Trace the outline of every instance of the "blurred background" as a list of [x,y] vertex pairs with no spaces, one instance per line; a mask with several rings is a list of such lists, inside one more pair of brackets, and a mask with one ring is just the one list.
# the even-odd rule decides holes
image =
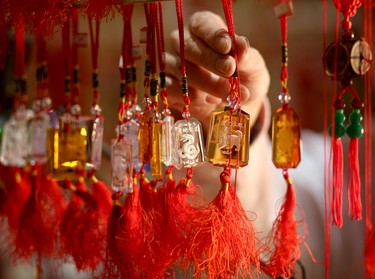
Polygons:
[[[291,104],[300,116],[302,128],[316,132],[323,133],[324,123],[324,73],[322,61],[324,50],[324,32],[326,32],[327,44],[331,43],[334,39],[335,23],[335,9],[331,0],[327,2],[328,13],[328,30],[324,30],[323,21],[323,0],[302,0],[293,2],[294,8],[294,15],[289,18],[289,34],[288,38],[289,56],[289,79],[288,86],[292,99]],[[279,79],[281,67],[281,35],[279,20],[274,16],[273,6],[276,1],[264,0],[236,0],[233,4],[233,8],[236,33],[248,37],[251,46],[258,49],[264,57],[271,76],[271,84],[269,92],[269,97],[273,112],[279,107],[278,95],[281,91]],[[118,14],[101,22],[99,53],[99,81],[100,103],[105,120],[104,151],[107,158],[100,173],[100,178],[109,182],[109,143],[115,135],[120,88],[119,58],[121,54],[123,23],[122,16]],[[64,95],[64,77],[61,32],[57,27],[54,35],[48,38],[47,56],[48,64],[49,91],[57,110],[63,105]],[[0,73],[0,127],[5,122],[11,110],[12,98],[14,93],[12,45],[13,39],[11,30],[9,30],[10,43],[8,60],[4,69]],[[80,103],[82,107],[82,114],[89,114],[92,101],[92,93],[91,82],[92,72],[91,51],[89,43],[86,47],[79,48],[79,59],[81,88]],[[27,35],[27,68],[29,101],[32,102],[36,89],[36,51],[35,38]],[[204,1],[200,0],[185,0],[185,20],[197,9],[210,10],[223,16],[221,1],[217,0]],[[163,1],[165,35],[166,45],[168,50],[168,34],[177,27],[176,15],[174,1]],[[146,25],[142,4],[135,4],[132,24],[134,45],[139,44],[139,30]],[[33,267],[19,267],[8,274],[4,272],[8,265],[5,261],[0,273],[0,278],[34,278]],[[361,7],[353,20],[353,30],[358,37],[363,35],[363,20]],[[143,61],[136,61],[137,68],[139,104],[143,95]],[[79,22],[79,33],[89,33],[87,17],[81,16]],[[68,267],[73,273],[65,273],[66,278],[80,278],[74,272],[73,267]],[[354,84],[361,88],[362,79],[357,79]],[[331,86],[330,79],[327,86]]]

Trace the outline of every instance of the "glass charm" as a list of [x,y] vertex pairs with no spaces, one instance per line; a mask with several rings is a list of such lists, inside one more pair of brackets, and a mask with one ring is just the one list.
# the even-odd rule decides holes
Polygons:
[[93,122],[93,126],[91,136],[91,152],[90,161],[91,165],[95,170],[99,170],[101,166],[102,150],[103,143],[104,125],[104,118],[100,116],[95,118]]
[[22,167],[26,165],[27,161],[28,154],[28,150],[27,123],[26,108],[20,107],[10,118],[5,124],[3,130],[0,161],[3,165],[8,166],[13,166]]
[[174,138],[173,131],[174,121],[174,117],[170,115],[166,116],[165,117],[162,124],[162,139],[161,137],[162,144],[161,148],[162,152],[162,160],[165,166],[170,166],[173,164],[172,159],[172,151]]
[[298,116],[292,108],[288,106],[283,106],[278,109],[273,117],[272,126],[272,158],[274,165],[278,168],[296,168],[301,160],[300,147],[300,121]]
[[47,160],[47,147],[46,143],[47,135],[47,129],[51,128],[51,120],[49,114],[45,112],[39,112],[35,118],[30,121],[29,128],[29,144],[30,150],[29,159],[33,165],[33,163],[44,164]]
[[151,173],[155,179],[159,180],[162,179],[163,174],[162,173],[161,149],[161,123],[156,120],[152,125],[152,155],[150,163],[151,171]]
[[123,139],[118,140],[112,140],[111,159],[112,172],[111,179],[111,186],[113,191],[118,192],[124,192],[128,193],[133,192],[133,176],[132,155],[132,151],[131,142]]
[[141,114],[140,119],[140,124],[138,137],[139,141],[139,157],[141,161],[145,164],[150,162],[152,153],[152,148],[151,127],[152,121],[151,110],[149,109],[145,109],[145,111]]
[[238,168],[246,166],[248,164],[249,156],[250,130],[250,115],[243,111],[234,112],[231,117],[229,106],[223,109],[215,110],[211,115],[210,125],[208,135],[206,150],[206,160],[215,165],[220,166],[225,166],[229,165],[234,168]]
[[195,166],[204,161],[204,157],[203,136],[201,124],[200,122],[193,118],[188,121],[184,120],[180,120],[175,123],[174,130],[175,137],[174,148],[173,150],[174,152],[173,156],[174,166],[178,169],[186,168]]

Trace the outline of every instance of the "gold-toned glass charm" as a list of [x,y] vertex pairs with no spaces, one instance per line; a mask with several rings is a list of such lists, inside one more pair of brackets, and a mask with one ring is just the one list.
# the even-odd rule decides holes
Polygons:
[[152,141],[151,132],[152,119],[151,110],[149,109],[145,109],[145,111],[141,114],[140,119],[139,126],[140,124],[138,137],[139,141],[139,158],[141,162],[145,163],[149,163],[151,159],[152,153]]
[[248,164],[249,156],[250,130],[250,115],[242,111],[236,112],[231,116],[229,106],[223,109],[215,110],[211,115],[210,125],[209,129],[205,155],[207,160],[211,163],[218,166],[225,166],[229,165],[234,168],[238,168],[246,166]]
[[174,166],[178,169],[186,168],[196,166],[200,163],[204,161],[204,157],[203,136],[202,130],[201,123],[192,118],[188,121],[184,120],[180,120],[175,123],[174,129],[175,139],[173,153],[173,158]]
[[59,129],[54,129],[52,128],[47,130],[47,167],[49,172],[53,174],[56,179],[61,180],[68,178],[73,178],[74,170],[76,167],[85,168],[87,157],[87,138],[88,132],[86,127],[83,127],[66,125]]
[[157,120],[152,123],[152,155],[150,163],[151,173],[155,179],[160,180],[158,179],[162,179],[162,171],[161,150],[161,123]]
[[274,165],[278,168],[293,168],[297,167],[301,159],[300,148],[300,121],[298,116],[292,108],[286,105],[278,109],[273,117],[272,126],[272,158]]

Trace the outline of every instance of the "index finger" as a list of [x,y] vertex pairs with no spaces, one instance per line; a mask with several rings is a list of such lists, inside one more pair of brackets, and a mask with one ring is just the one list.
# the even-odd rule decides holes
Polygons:
[[220,54],[229,54],[231,47],[232,43],[225,24],[221,18],[217,15],[211,12],[204,11],[202,12],[197,12],[190,18],[189,25],[189,30],[192,35],[198,38],[202,41],[208,46]]

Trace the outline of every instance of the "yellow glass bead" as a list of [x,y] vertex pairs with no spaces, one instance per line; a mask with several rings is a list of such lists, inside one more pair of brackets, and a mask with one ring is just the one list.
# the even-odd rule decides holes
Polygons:
[[211,163],[218,166],[227,166],[229,162],[231,167],[238,168],[246,166],[248,164],[249,156],[250,130],[250,115],[242,111],[236,112],[231,116],[230,113],[230,108],[226,107],[226,108],[212,111],[207,141],[205,157]]
[[278,168],[293,168],[297,167],[301,159],[300,148],[300,121],[298,116],[293,109],[286,105],[278,109],[273,117],[272,126],[272,158],[274,165]]

